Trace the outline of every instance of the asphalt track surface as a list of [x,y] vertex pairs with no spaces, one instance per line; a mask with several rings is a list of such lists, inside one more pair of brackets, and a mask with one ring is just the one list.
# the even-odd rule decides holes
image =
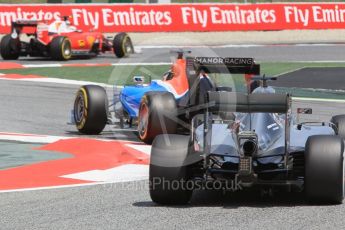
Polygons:
[[[283,45],[248,45],[250,46],[242,45],[227,46],[219,47],[215,46],[210,48],[202,47],[183,47],[187,50],[191,50],[194,56],[210,56],[231,57],[253,57],[259,62],[267,61],[271,62],[294,61],[345,61],[345,44],[315,44],[287,45],[281,44]],[[88,58],[71,60],[67,63],[119,63],[130,63],[171,62],[171,57],[177,55],[169,55],[170,51],[182,47],[166,47],[168,46],[156,47],[142,46],[144,47],[137,47],[138,52],[134,54],[129,58],[117,59],[112,53],[108,53],[101,55],[96,58]],[[45,58],[39,58],[22,57],[16,62],[23,64],[49,64],[56,63],[56,61]]]
[[[73,106],[75,95],[79,87],[78,85],[73,85],[54,83],[47,83],[33,82],[14,80],[0,80],[0,96],[1,100],[0,115],[0,128],[1,132],[12,132],[60,136],[73,136],[80,135],[76,130],[75,125],[68,125],[70,118],[70,112]],[[314,101],[310,102],[297,102],[293,104],[293,108],[302,107],[312,107],[314,115],[309,115],[308,119],[317,120],[329,120],[332,115],[343,113],[345,114],[345,107],[343,103],[336,103]],[[101,135],[96,137],[108,138],[137,140],[133,131],[123,131],[119,132],[117,127],[108,125]],[[112,89],[107,90],[109,100],[111,100]]]
[[[343,215],[345,211],[345,205],[330,206],[324,205],[312,206],[304,202],[303,197],[282,194],[271,198],[260,198],[254,193],[247,193],[237,194],[199,191],[195,193],[190,206],[167,207],[158,206],[151,202],[146,181],[136,182],[111,184],[33,191],[5,193],[0,194],[0,229],[179,229],[225,229],[293,229],[343,229],[345,222]],[[74,127],[66,124],[69,119],[69,115],[78,86],[74,85],[41,83],[7,80],[0,80],[0,128],[1,132],[14,132],[69,136],[77,135]],[[268,49],[259,47],[238,49],[237,48],[219,49],[220,56],[252,56],[261,61],[305,61],[330,60],[341,61],[345,60],[345,53],[337,47],[319,47],[309,46],[308,51],[301,47],[295,47],[276,46]],[[319,102],[295,102],[293,107],[312,107],[314,114],[307,117],[308,120],[329,120],[332,115],[345,113],[345,107],[343,103]],[[101,137],[108,138],[129,139],[136,140],[134,132],[119,132],[112,127],[108,127]],[[144,61],[167,61],[164,56],[148,55]],[[115,62],[113,57],[92,59],[92,62]],[[128,58],[126,62],[138,62],[136,55],[141,56],[145,54],[135,54],[134,57]],[[27,63],[33,64],[37,61],[27,61]],[[38,59],[37,64],[44,62]]]
[[291,87],[298,87],[320,89],[343,90],[345,90],[345,84],[343,84],[345,75],[345,68],[339,67],[317,68],[311,68],[307,67],[309,68],[304,68],[288,73],[281,75],[277,80],[270,83],[273,86],[286,87],[290,88]]

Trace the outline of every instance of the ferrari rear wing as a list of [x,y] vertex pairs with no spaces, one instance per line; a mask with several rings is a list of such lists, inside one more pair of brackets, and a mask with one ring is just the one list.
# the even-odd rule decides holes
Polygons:
[[211,112],[216,112],[220,111],[227,112],[257,113],[286,113],[289,111],[291,103],[291,97],[287,94],[247,94],[231,92],[223,92],[211,91],[207,93],[208,109]]
[[197,57],[193,58],[187,57],[187,66],[191,67],[193,66],[194,71],[198,72],[202,70],[207,73],[219,73],[242,74],[247,74],[260,75],[260,65],[255,63],[254,59],[252,58],[225,57],[224,58],[220,57]]
[[12,22],[12,26],[14,27],[19,26],[28,26],[33,27],[37,26],[38,22],[37,20],[19,20]]
[[12,24],[11,32],[16,32],[17,34],[24,33],[28,34],[29,35],[34,35],[39,21],[35,20],[16,20],[18,21],[13,21]]

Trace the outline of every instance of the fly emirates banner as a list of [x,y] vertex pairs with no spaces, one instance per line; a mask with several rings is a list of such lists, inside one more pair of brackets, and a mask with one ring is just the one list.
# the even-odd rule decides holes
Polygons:
[[59,20],[64,16],[70,16],[70,21],[79,29],[106,32],[160,32],[193,31],[239,31],[262,30],[308,29],[345,29],[345,4],[341,3],[277,3],[275,4],[60,4],[30,5],[21,4],[17,5],[11,4],[0,4],[0,33],[9,33],[12,21],[28,19],[42,21],[49,23],[55,20]]

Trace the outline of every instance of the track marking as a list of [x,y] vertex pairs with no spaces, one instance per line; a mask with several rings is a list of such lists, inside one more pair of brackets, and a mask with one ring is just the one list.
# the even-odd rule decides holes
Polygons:
[[145,63],[83,63],[79,64],[75,63],[67,64],[52,63],[46,64],[22,64],[9,62],[5,62],[6,65],[0,66],[0,69],[6,70],[7,69],[28,68],[46,68],[67,67],[94,67],[115,66],[141,66],[145,65],[149,66],[166,65],[171,65],[171,62],[167,62]]
[[98,182],[106,182],[113,183],[126,182],[142,180],[148,179],[149,171],[149,166],[147,165],[128,164],[104,170],[94,170],[88,171],[72,174],[61,176],[67,178],[81,180],[93,181]]
[[[91,182],[93,183],[76,184],[68,185],[50,186],[34,188],[13,189],[4,190],[0,190],[0,193],[20,192],[37,191],[43,190],[60,189],[66,188],[83,187],[90,186],[103,185],[107,185],[114,184],[114,182]],[[119,183],[121,182],[116,182]]]
[[216,45],[137,45],[136,48],[141,49],[164,49],[162,48],[168,49],[172,49],[177,48],[175,49],[184,48],[243,48],[262,47],[283,46],[289,47],[293,46],[302,47],[309,47],[320,46],[324,47],[335,46],[345,46],[345,43],[296,43],[283,43],[279,44],[236,44]]
[[57,136],[38,135],[34,134],[15,133],[1,132],[0,133],[0,140],[7,141],[13,141],[29,143],[52,143],[60,140],[69,139],[75,138],[76,137]]
[[150,145],[146,145],[142,144],[143,145],[133,144],[127,144],[127,146],[137,150],[146,154],[150,155],[151,153],[151,147]]
[[312,101],[327,102],[345,103],[345,99],[335,99],[319,98],[313,98],[297,97],[292,97],[293,100],[302,101]]
[[[54,151],[71,154],[73,157],[55,160],[46,161],[28,165],[0,170],[0,190],[13,190],[44,187],[50,187],[100,182],[121,182],[146,179],[148,175],[148,171],[149,155],[146,153],[148,148],[144,148],[146,152],[140,151],[145,145],[133,142],[124,142],[116,140],[105,141],[101,140],[86,138],[67,138],[69,139],[51,140],[52,142],[37,148],[36,150]],[[12,137],[35,138],[46,138],[45,136],[28,134],[21,136],[12,133],[8,134],[4,133],[6,140]],[[134,173],[128,173],[131,169]]]
[[279,77],[283,75],[298,71],[303,69],[307,67],[304,66],[302,67],[291,70],[286,71],[282,73],[280,73],[276,75],[273,76],[275,77]]
[[0,80],[4,80],[23,81],[35,82],[44,83],[65,84],[72,85],[85,85],[89,84],[98,85],[104,87],[113,87],[113,85],[102,83],[93,82],[89,81],[83,81],[66,79],[58,78],[50,78],[46,77],[36,78],[26,78],[26,74],[25,76],[24,74],[22,78],[10,78],[2,77],[5,75],[0,75]]

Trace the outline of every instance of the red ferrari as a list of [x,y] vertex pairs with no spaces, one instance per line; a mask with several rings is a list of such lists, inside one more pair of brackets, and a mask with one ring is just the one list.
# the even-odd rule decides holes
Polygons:
[[[108,51],[113,51],[115,55],[119,58],[125,57],[134,52],[133,44],[127,33],[119,33],[112,39],[106,38],[102,33],[93,31],[85,32],[80,30],[70,23],[68,17],[64,17],[63,20],[54,21],[53,23],[49,24],[40,21],[30,20],[20,20],[12,23],[12,30],[11,34],[5,35],[2,39],[0,45],[0,52],[3,59],[8,60],[15,60],[20,56],[43,57],[49,57],[56,60],[68,60],[75,57],[92,57]],[[20,36],[25,34],[28,36]]]

